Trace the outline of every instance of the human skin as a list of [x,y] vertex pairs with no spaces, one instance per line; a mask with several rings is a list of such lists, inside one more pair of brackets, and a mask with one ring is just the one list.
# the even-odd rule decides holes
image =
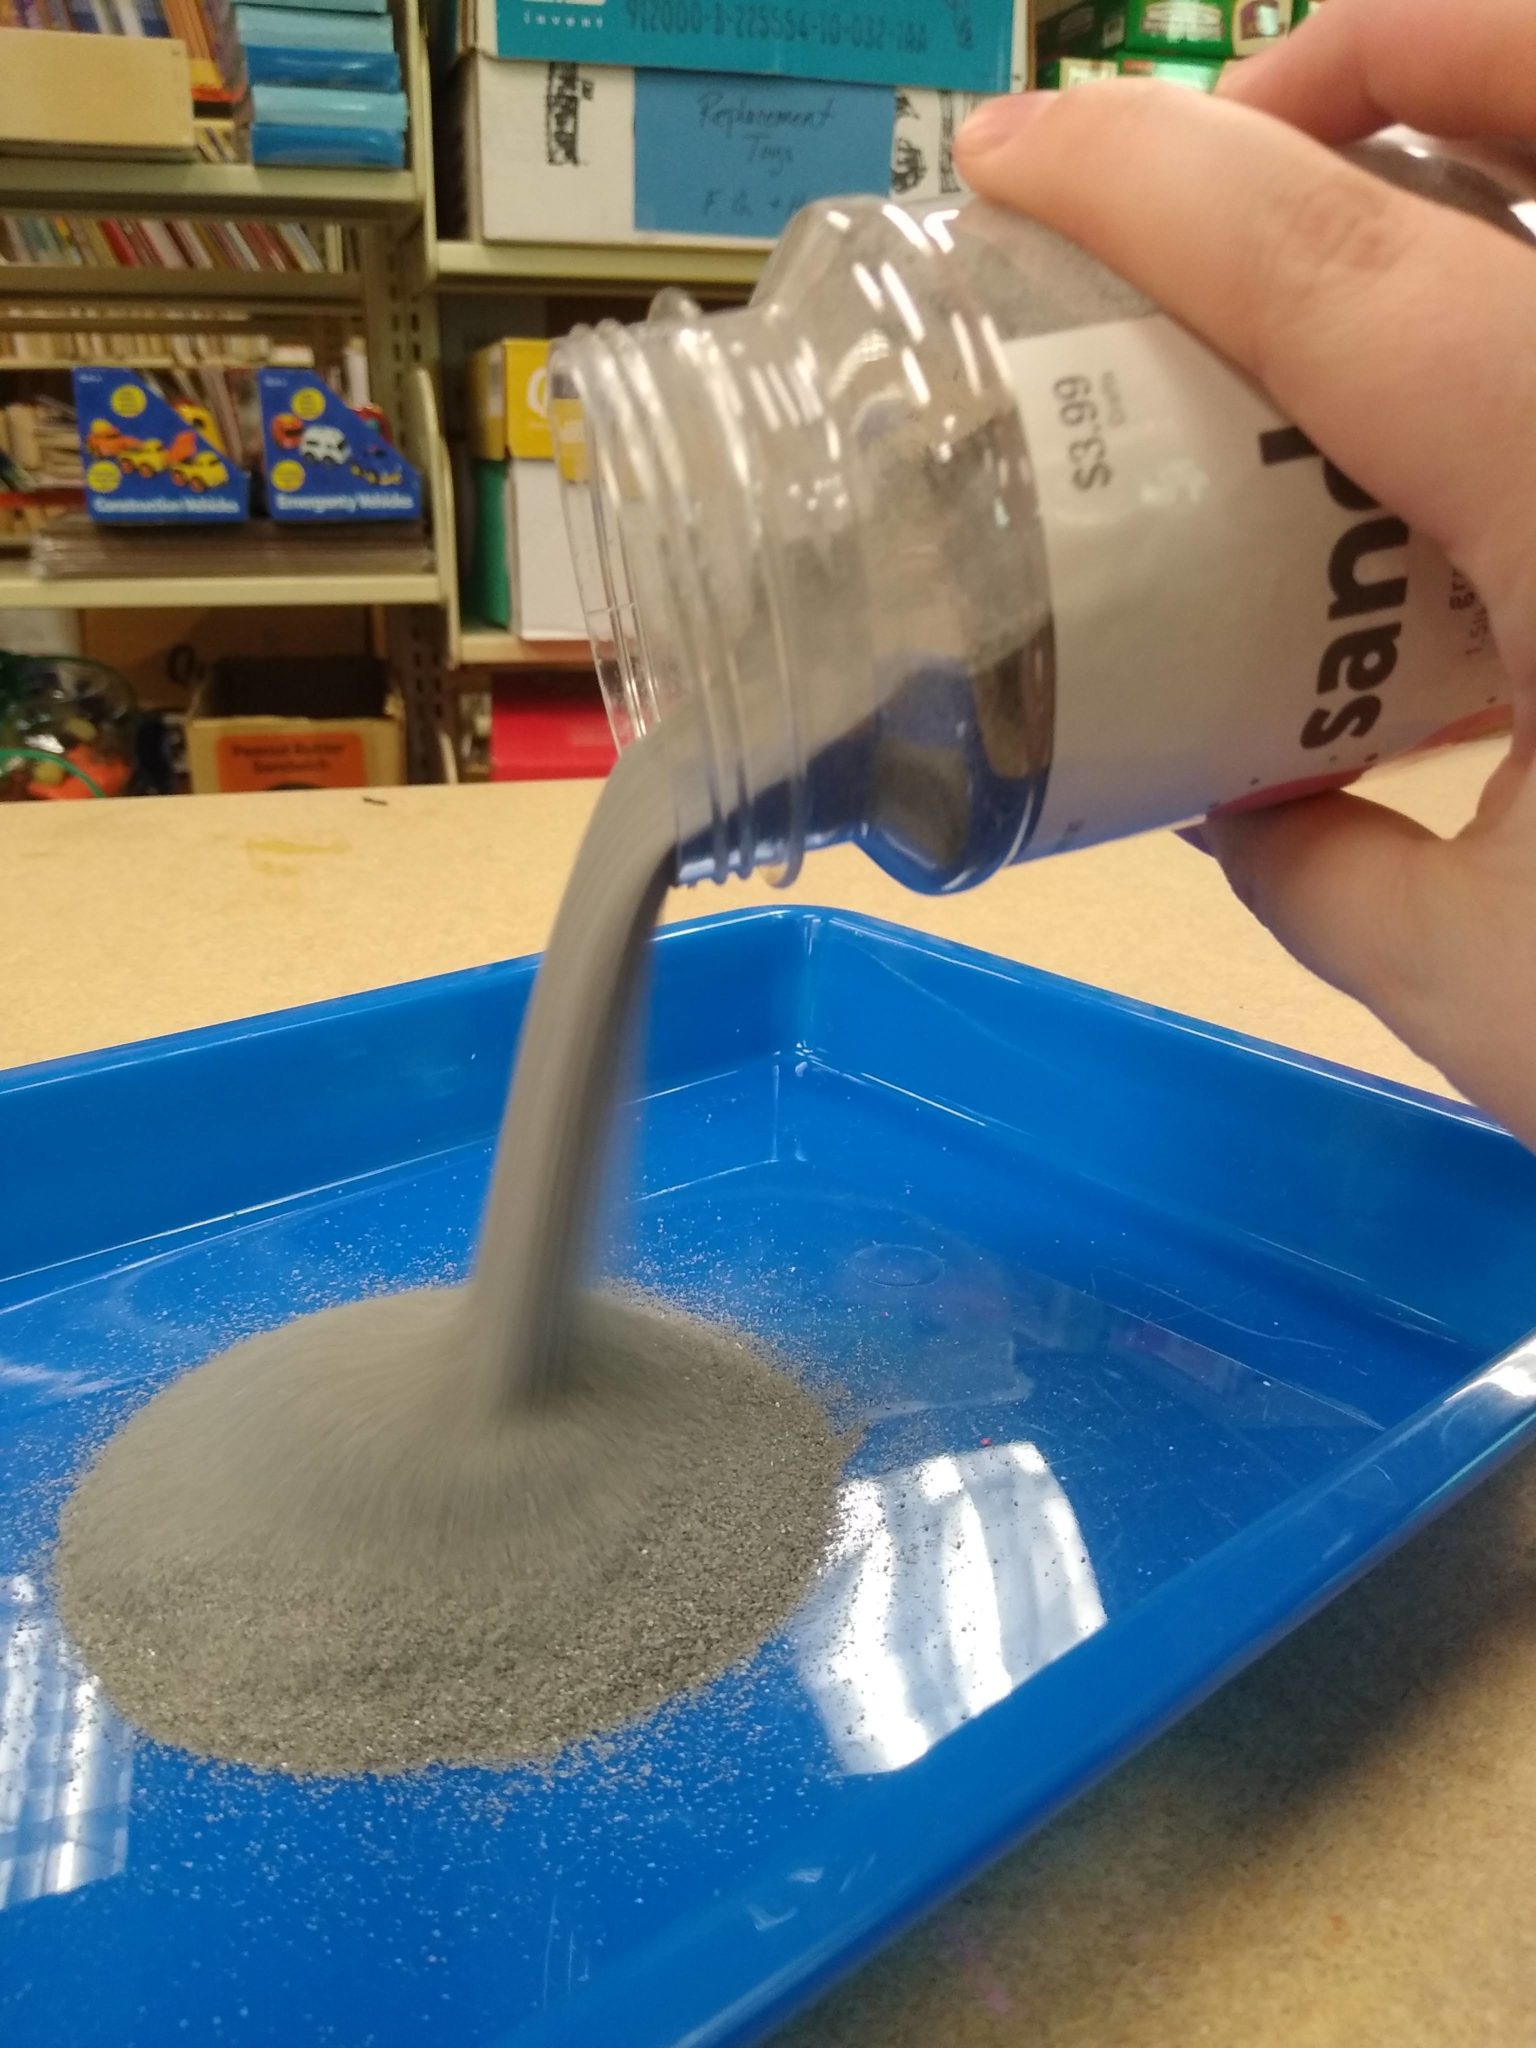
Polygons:
[[1398,120],[1445,138],[1536,138],[1536,11],[1531,0],[1331,0],[1283,44],[1229,72],[1217,96],[1132,79],[988,102],[957,138],[957,163],[976,192],[1024,211],[1081,243],[1249,373],[1345,472],[1438,543],[1481,590],[1514,691],[1516,728],[1510,754],[1489,782],[1474,823],[1450,841],[1360,795],[1332,794],[1254,814],[1209,820],[1200,833],[1243,901],[1302,963],[1367,1006],[1471,1099],[1536,1149],[1536,254],[1497,229],[1380,182],[1332,150]]

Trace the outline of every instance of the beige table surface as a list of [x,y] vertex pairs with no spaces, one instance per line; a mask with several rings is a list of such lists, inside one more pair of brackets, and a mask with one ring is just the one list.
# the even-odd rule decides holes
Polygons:
[[[1446,2048],[1536,2045],[1536,1468],[1497,1481],[787,2031],[794,2048]],[[0,1065],[10,1065],[518,954],[540,945],[594,791],[583,784],[269,796],[0,809],[0,872],[6,883],[6,969],[0,983]],[[1434,1079],[1355,1006],[1310,982],[1229,899],[1213,866],[1166,836],[1019,870],[962,899],[940,903],[905,895],[852,852],[817,857],[796,895],[891,917],[1342,1061],[1433,1087]],[[1444,830],[1469,816],[1489,756],[1470,750],[1384,778],[1380,792]],[[673,916],[738,905],[765,892],[740,888],[673,899]]]

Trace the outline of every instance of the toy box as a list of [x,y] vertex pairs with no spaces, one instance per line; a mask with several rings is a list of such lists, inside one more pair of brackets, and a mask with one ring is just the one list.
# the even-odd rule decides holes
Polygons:
[[[676,0],[578,0],[578,4],[554,7],[545,0],[460,0],[458,50],[509,59],[733,73],[894,85],[913,78],[935,87],[990,93],[1008,90],[1015,71],[1015,4],[1008,0],[828,0],[814,7],[676,4]],[[1027,19],[1027,7],[1018,5],[1019,24]]]
[[269,510],[274,520],[370,521],[418,519],[422,509],[421,479],[415,467],[388,441],[378,427],[347,406],[312,370],[265,367],[257,372]]
[[815,198],[866,190],[911,199],[943,198],[963,191],[952,161],[953,138],[976,100],[969,94],[928,89],[806,84],[793,80],[500,61],[472,56],[460,68],[463,222],[473,240],[627,244],[659,241],[749,247],[775,238],[797,207]]
[[249,510],[249,482],[242,468],[136,373],[119,368],[83,367],[72,372],[88,514],[101,524],[234,522],[246,520]]

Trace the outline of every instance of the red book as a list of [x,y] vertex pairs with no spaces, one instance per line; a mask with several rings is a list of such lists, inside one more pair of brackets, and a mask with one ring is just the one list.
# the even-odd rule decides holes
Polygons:
[[136,267],[140,260],[124,230],[122,222],[104,219],[99,225],[117,263],[125,267]]
[[119,223],[127,237],[135,253],[135,261],[143,267],[158,267],[159,256],[141,221],[134,219],[125,219]]

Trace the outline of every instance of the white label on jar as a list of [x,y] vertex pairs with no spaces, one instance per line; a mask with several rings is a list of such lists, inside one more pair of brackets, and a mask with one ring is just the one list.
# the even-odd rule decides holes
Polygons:
[[1055,635],[1055,723],[1050,774],[1029,857],[1198,816],[1224,805],[1297,795],[1350,777],[1379,759],[1430,741],[1510,698],[1481,601],[1444,556],[1332,467],[1251,382],[1171,319],[1158,315],[1014,341],[1004,345],[1030,449],[1048,562]]

